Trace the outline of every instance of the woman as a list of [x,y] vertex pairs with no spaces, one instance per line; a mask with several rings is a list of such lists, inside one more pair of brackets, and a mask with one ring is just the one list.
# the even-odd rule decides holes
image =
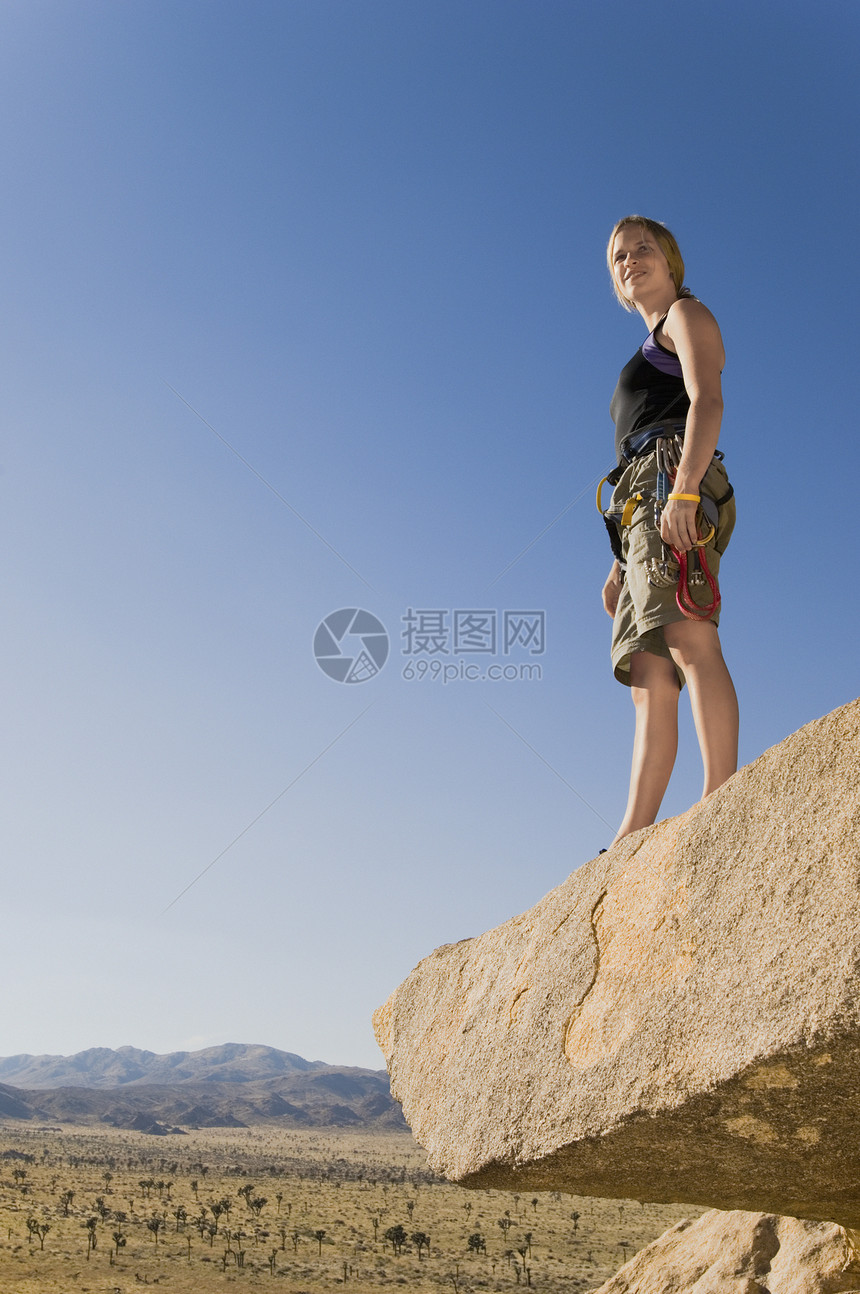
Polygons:
[[[634,215],[617,222],[606,250],[616,296],[625,309],[639,311],[650,335],[622,373],[611,404],[621,475],[613,474],[614,492],[607,518],[618,524],[622,561],[615,560],[603,590],[603,603],[613,622],[612,659],[616,678],[630,686],[637,717],[628,804],[615,840],[656,821],[677,753],[677,712],[680,690],[686,680],[704,767],[703,798],[722,784],[737,768],[738,709],[735,691],[721,652],[718,630],[719,602],[715,579],[734,524],[734,501],[720,458],[715,456],[722,417],[721,372],[725,356],[718,326],[711,312],[683,286],[684,265],[676,240],[664,224]],[[686,564],[699,568],[688,583],[682,576],[680,591],[676,573]],[[708,544],[697,548],[697,541],[712,528]]]

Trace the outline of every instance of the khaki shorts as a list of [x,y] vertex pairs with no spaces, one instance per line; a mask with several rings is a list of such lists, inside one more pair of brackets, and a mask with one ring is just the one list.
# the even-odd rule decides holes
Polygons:
[[[645,566],[651,558],[662,559],[663,548],[659,533],[655,528],[653,503],[656,493],[657,470],[656,453],[652,452],[631,462],[614,489],[609,512],[620,517],[627,499],[641,492],[644,500],[637,505],[631,524],[622,529],[622,551],[627,568],[613,623],[611,654],[614,676],[623,684],[630,686],[630,661],[634,653],[644,650],[671,660],[663,631],[663,626],[685,620],[676,602],[676,585],[664,588],[649,584]],[[728,545],[735,523],[735,501],[733,497],[720,507],[716,533],[704,550],[708,567],[715,580],[718,576],[721,556]],[[701,483],[700,493],[715,500],[723,497],[729,490],[728,477],[721,461],[714,458]],[[690,589],[693,600],[703,607],[710,603],[712,596],[709,586],[705,584]],[[709,623],[719,624],[719,607]],[[681,687],[685,677],[676,665]]]

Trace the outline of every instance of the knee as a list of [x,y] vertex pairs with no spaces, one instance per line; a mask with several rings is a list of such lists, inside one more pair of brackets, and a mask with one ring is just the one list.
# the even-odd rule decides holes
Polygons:
[[632,701],[638,715],[643,716],[676,713],[680,694],[680,688],[677,679],[647,687],[631,688]]

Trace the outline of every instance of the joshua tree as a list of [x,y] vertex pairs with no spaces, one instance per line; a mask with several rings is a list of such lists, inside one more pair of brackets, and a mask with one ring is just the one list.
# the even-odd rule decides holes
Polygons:
[[413,1243],[417,1248],[419,1261],[421,1260],[422,1254],[422,1250],[426,1248],[429,1255],[430,1237],[425,1232],[419,1231],[411,1234],[411,1239]]
[[523,1238],[523,1240],[528,1252],[528,1256],[531,1257],[531,1244],[533,1236],[533,1232],[525,1232]]
[[408,1200],[406,1204],[407,1211],[409,1216],[410,1222],[412,1221],[414,1209],[415,1205],[413,1200]]
[[156,1246],[158,1243],[158,1234],[165,1224],[164,1218],[158,1215],[155,1215],[147,1221],[147,1228],[152,1232]]
[[482,1252],[486,1253],[486,1244],[485,1239],[479,1231],[469,1236],[468,1241],[468,1249],[476,1254]]
[[127,1242],[126,1238],[122,1231],[119,1228],[112,1233],[112,1237],[114,1241],[115,1249],[115,1255],[118,1256],[118,1252],[120,1248],[125,1246]]
[[387,1229],[384,1235],[384,1239],[390,1241],[394,1249],[395,1255],[399,1255],[407,1238],[407,1234],[405,1229],[402,1225],[398,1224]]
[[326,1235],[326,1230],[319,1229],[314,1231],[314,1237],[318,1240],[319,1254],[321,1257],[321,1250],[322,1242]]
[[505,1241],[507,1240],[508,1232],[512,1223],[507,1211],[504,1217],[498,1220],[497,1224],[503,1232],[503,1237]]
[[83,1224],[87,1232],[87,1260],[89,1260],[90,1254],[97,1246],[97,1240],[96,1231],[98,1219],[94,1217],[89,1219]]
[[68,1217],[69,1212],[69,1208],[74,1198],[75,1193],[74,1190],[68,1189],[60,1197],[60,1202],[63,1208],[63,1216]]
[[539,1201],[537,1197],[532,1197],[531,1203],[534,1212],[536,1212]]

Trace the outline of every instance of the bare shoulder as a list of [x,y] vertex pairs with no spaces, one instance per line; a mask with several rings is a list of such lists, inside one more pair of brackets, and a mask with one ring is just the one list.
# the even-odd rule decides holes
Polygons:
[[674,302],[670,308],[663,325],[664,335],[672,342],[682,359],[692,350],[699,354],[710,354],[722,369],[725,357],[720,329],[712,312],[700,300],[690,297],[683,297]]
[[685,335],[697,334],[701,335],[714,334],[719,337],[719,327],[713,314],[703,302],[693,297],[681,297],[670,306],[663,325],[663,331],[672,341],[676,340],[676,334]]

